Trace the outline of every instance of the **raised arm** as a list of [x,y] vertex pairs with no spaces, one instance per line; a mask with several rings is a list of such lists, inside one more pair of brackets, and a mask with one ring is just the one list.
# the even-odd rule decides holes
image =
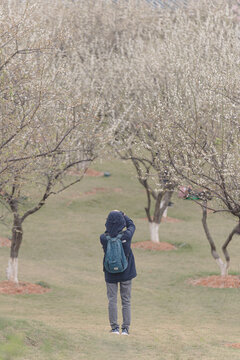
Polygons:
[[124,239],[128,240],[129,241],[131,240],[136,228],[133,222],[128,216],[124,214],[124,217],[126,221],[126,226],[127,230],[125,231],[124,232]]

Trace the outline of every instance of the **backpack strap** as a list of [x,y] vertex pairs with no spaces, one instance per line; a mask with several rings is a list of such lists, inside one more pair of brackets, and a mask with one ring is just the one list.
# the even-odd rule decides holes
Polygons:
[[121,239],[123,235],[123,233],[119,233],[117,236],[117,238],[121,240]]
[[117,234],[118,235],[112,238],[107,232],[105,236],[106,236],[107,240],[111,239],[116,238],[120,240],[121,240],[121,239],[123,235],[122,231],[121,233]]

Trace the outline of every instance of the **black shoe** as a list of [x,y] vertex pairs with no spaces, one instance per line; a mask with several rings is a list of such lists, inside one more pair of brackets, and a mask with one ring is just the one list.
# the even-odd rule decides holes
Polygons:
[[112,329],[110,332],[110,333],[117,334],[119,335],[120,333],[119,332],[119,328],[114,328],[116,329]]
[[129,332],[127,328],[123,328],[122,331],[122,335],[129,335]]

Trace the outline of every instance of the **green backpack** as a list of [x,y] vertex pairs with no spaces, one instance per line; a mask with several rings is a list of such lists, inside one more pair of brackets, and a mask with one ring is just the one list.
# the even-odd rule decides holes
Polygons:
[[104,266],[106,271],[110,273],[120,273],[124,271],[127,267],[128,266],[128,262],[123,248],[121,238],[123,234],[118,234],[117,236],[112,238],[108,235],[106,235],[107,241],[108,239],[106,254],[105,253]]

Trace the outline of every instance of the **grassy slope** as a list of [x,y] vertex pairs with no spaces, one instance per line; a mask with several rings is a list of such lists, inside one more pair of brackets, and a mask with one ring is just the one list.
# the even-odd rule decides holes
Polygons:
[[[108,178],[85,178],[83,182],[70,189],[58,197],[51,199],[45,207],[26,221],[24,239],[20,255],[20,280],[35,282],[42,280],[49,283],[53,292],[44,295],[12,296],[0,295],[1,313],[6,319],[0,319],[0,339],[4,344],[7,334],[21,333],[26,344],[24,356],[20,354],[19,359],[79,359],[98,360],[115,357],[137,359],[183,360],[198,359],[239,359],[239,350],[227,348],[224,343],[240,342],[238,320],[240,290],[233,289],[207,289],[186,285],[186,279],[217,272],[217,268],[209,253],[209,248],[203,233],[201,225],[199,208],[191,202],[174,199],[174,207],[169,209],[169,215],[184,220],[178,224],[167,223],[161,224],[161,241],[184,242],[192,246],[173,252],[153,252],[134,249],[138,273],[133,285],[131,337],[114,336],[108,333],[107,303],[102,268],[102,252],[98,238],[104,227],[105,218],[109,210],[117,208],[121,209],[134,219],[137,226],[134,241],[148,240],[148,227],[144,217],[145,193],[135,179],[134,172],[129,164],[108,162],[103,164],[96,164],[95,169],[112,172],[112,176]],[[209,222],[215,237],[220,243],[234,225],[234,221],[226,216],[210,215]],[[239,260],[240,245],[237,237],[230,247],[232,258],[232,271],[239,273]],[[96,187],[121,188],[122,192],[118,193],[113,191],[86,196],[82,193]],[[9,250],[1,247],[0,252],[1,273],[0,280],[4,280],[4,270],[9,254]],[[6,229],[1,227],[1,235],[7,235]],[[5,359],[0,346],[0,360]]]

